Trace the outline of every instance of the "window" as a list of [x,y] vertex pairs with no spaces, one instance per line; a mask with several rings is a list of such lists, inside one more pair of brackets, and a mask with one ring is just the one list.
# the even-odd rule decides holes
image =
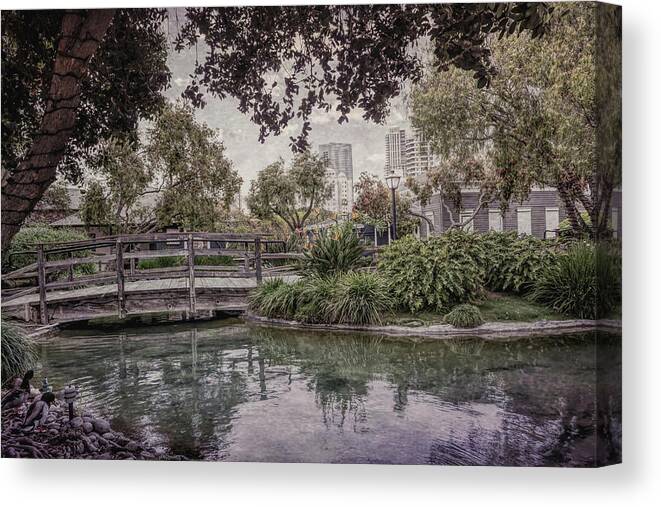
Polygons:
[[546,238],[556,238],[556,231],[559,226],[559,208],[546,208],[545,213],[545,220]]
[[500,210],[496,209],[489,209],[489,231],[503,231],[503,216]]
[[531,212],[531,208],[517,208],[517,228],[518,234],[526,234],[531,235],[532,233]]
[[611,211],[611,215],[610,226],[613,232],[613,238],[618,238],[619,222],[619,209],[617,208],[612,208]]
[[474,222],[471,218],[473,214],[474,210],[462,210],[460,213],[460,223],[464,223],[467,220],[471,219],[466,225],[463,226],[463,230],[469,232],[473,232],[474,230]]

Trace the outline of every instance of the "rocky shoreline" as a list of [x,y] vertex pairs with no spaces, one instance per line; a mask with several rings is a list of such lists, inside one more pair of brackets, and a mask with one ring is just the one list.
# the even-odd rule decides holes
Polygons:
[[489,322],[473,328],[460,328],[447,324],[435,324],[419,326],[385,325],[312,324],[297,321],[264,317],[247,311],[242,317],[246,322],[261,326],[268,326],[325,331],[356,332],[404,337],[415,337],[433,339],[449,339],[463,337],[480,337],[484,339],[503,339],[522,338],[534,336],[548,336],[575,333],[601,331],[614,333],[621,332],[622,324],[621,320],[585,320],[579,319],[550,321],[520,322]]
[[168,454],[130,438],[119,432],[113,431],[108,421],[85,412],[69,420],[68,413],[62,403],[51,405],[45,423],[29,433],[21,428],[26,410],[26,406],[6,411],[2,415],[2,433],[1,454],[3,458],[72,459],[117,460],[160,460],[177,461],[186,460],[185,457]]

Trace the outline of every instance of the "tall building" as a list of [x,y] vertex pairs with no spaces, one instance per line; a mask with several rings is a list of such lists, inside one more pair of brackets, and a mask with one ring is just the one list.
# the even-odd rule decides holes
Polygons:
[[405,130],[397,127],[391,127],[385,137],[385,175],[393,174],[404,175],[404,168],[406,156],[406,134]]
[[404,167],[404,177],[416,177],[425,173],[433,166],[434,160],[430,143],[425,140],[423,133],[415,128],[412,136],[406,138],[406,161]]
[[319,145],[319,152],[321,157],[328,162],[327,175],[332,184],[333,193],[326,203],[326,208],[331,211],[338,212],[351,212],[354,200],[353,193],[353,176],[352,145],[347,143],[328,143]]
[[414,177],[423,174],[433,165],[434,161],[431,149],[430,143],[425,140],[423,134],[414,128],[413,135],[409,137],[404,129],[397,127],[391,127],[385,137],[385,174],[397,174],[405,178],[410,176]]

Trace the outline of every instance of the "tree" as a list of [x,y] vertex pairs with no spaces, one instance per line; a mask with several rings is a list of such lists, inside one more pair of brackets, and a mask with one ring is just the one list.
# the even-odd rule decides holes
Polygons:
[[326,174],[326,162],[314,154],[305,152],[295,156],[287,169],[282,159],[271,164],[259,172],[257,179],[251,182],[250,192],[247,201],[250,212],[258,218],[263,219],[270,219],[277,216],[287,224],[291,232],[300,232],[315,208],[319,208],[333,193]]
[[[354,186],[357,195],[354,203],[353,210],[354,219],[363,223],[372,225],[380,229],[386,229],[391,222],[392,208],[392,199],[391,192],[387,187],[384,182],[375,176],[363,172]],[[412,199],[404,196],[399,191],[396,195],[397,225],[397,236],[402,237],[413,232],[420,218],[425,218],[411,211]]]
[[[533,185],[552,185],[557,188],[575,232],[585,232],[589,225],[581,218],[579,206],[588,210],[594,224],[602,224],[591,230],[596,238],[605,236],[611,192],[618,178],[601,178],[601,193],[594,192],[596,176],[615,172],[598,165],[595,156],[597,152],[598,111],[596,99],[595,26],[599,8],[592,4],[572,5],[557,14],[547,23],[546,36],[539,40],[525,33],[516,38],[489,41],[493,62],[500,69],[487,88],[474,87],[470,73],[457,69],[442,73],[432,73],[413,94],[413,125],[422,129],[442,161],[436,169],[430,172],[425,182],[410,182],[424,202],[432,191],[441,191],[446,199],[461,207],[460,184],[478,185],[481,198],[473,213],[494,200],[499,201],[504,208],[512,198],[524,200]],[[618,115],[614,112],[606,122],[619,126]],[[610,130],[612,139],[618,128],[614,126]],[[611,100],[618,100],[614,91]],[[618,29],[612,26],[612,36]]]
[[[239,98],[239,109],[260,125],[260,141],[270,134],[279,134],[294,117],[302,121],[301,134],[291,142],[295,149],[303,151],[310,128],[309,117],[314,109],[337,109],[340,122],[347,121],[347,115],[355,106],[363,109],[366,120],[382,121],[387,113],[389,99],[399,94],[403,81],[421,79],[423,63],[412,47],[420,39],[431,39],[440,69],[455,67],[472,70],[480,86],[487,85],[495,71],[484,43],[489,33],[512,33],[526,29],[539,36],[553,7],[547,4],[519,3],[515,4],[463,4],[212,8],[187,9],[186,20],[177,38],[176,50],[195,46],[203,39],[208,49],[184,95],[197,106],[204,105],[203,90],[221,99],[229,95]],[[20,94],[28,114],[8,112],[7,122],[19,122],[2,140],[3,153],[8,146],[16,149],[16,156],[3,167],[2,192],[2,251],[55,177],[58,166],[77,165],[81,153],[72,141],[76,132],[98,137],[114,135],[115,113],[123,110],[124,128],[135,118],[125,113],[135,111],[135,117],[149,117],[170,75],[165,65],[152,75],[143,64],[152,61],[149,51],[134,55],[130,49],[145,41],[144,49],[163,39],[161,23],[165,11],[156,9],[132,10],[45,11],[25,13],[3,12],[3,107]],[[88,102],[111,106],[90,108],[91,129],[75,119]],[[23,68],[19,48],[37,48],[36,59]],[[143,31],[130,48],[120,46],[134,26]],[[7,62],[18,66],[14,84],[5,79]],[[94,84],[91,66],[99,64],[99,80]],[[138,73],[121,80],[128,65]],[[15,29],[5,21],[24,16]],[[137,81],[144,84],[138,93],[130,87]],[[119,94],[112,93],[117,82],[126,84],[120,87]],[[271,76],[285,75],[280,84]],[[33,23],[44,30],[32,31]],[[81,143],[83,151],[91,144]]]
[[204,124],[197,123],[191,108],[181,105],[172,105],[165,108],[148,129],[144,146],[134,144],[126,140],[111,139],[94,157],[94,165],[98,178],[90,183],[83,199],[83,220],[88,224],[111,223],[119,231],[147,231],[175,223],[189,230],[213,230],[222,210],[228,210],[240,188],[242,181],[225,156],[223,144],[216,140],[217,133]]

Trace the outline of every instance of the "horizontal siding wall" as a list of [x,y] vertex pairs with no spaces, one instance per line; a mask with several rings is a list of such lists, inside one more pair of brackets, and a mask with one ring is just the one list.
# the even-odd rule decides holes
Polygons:
[[[518,231],[517,208],[529,208],[531,212],[532,235],[543,238],[546,227],[546,208],[558,208],[560,222],[566,217],[566,212],[558,197],[557,192],[553,190],[536,190],[531,192],[528,198],[520,203],[512,202],[503,217],[503,231]],[[435,233],[444,232],[450,228],[452,222],[448,210],[442,205],[440,195],[436,194],[430,200],[427,206],[422,207],[422,213],[433,212],[435,219]],[[480,210],[474,218],[474,232],[487,232],[489,228],[489,209],[499,209],[499,203],[495,201]],[[477,206],[479,196],[478,192],[463,192],[462,197],[462,210],[474,210]],[[455,222],[459,220],[459,212],[452,203],[446,203],[450,209]],[[440,217],[441,227],[438,227],[436,217]]]
[[[533,190],[527,199],[522,202],[511,202],[503,217],[503,231],[518,231],[517,208],[527,208],[531,210],[531,223],[532,235],[543,239],[546,229],[546,208],[557,208],[559,223],[567,217],[566,210],[556,191],[551,189]],[[443,205],[439,194],[435,194],[430,199],[427,205],[421,208],[422,214],[433,213],[434,221],[434,234],[442,233],[451,227],[450,215]],[[614,210],[611,216],[615,222],[611,225],[616,231],[618,237],[622,238],[622,195],[621,190],[614,190],[611,205]],[[474,220],[474,232],[487,232],[489,228],[489,209],[499,209],[499,203],[495,201],[480,210]],[[464,211],[477,208],[479,194],[475,192],[462,192],[462,205]],[[455,221],[459,221],[459,212],[452,203],[446,203],[452,212]],[[421,237],[426,237],[426,227],[421,227]]]

